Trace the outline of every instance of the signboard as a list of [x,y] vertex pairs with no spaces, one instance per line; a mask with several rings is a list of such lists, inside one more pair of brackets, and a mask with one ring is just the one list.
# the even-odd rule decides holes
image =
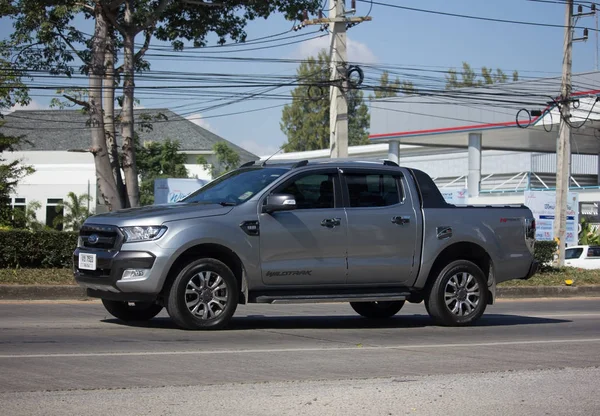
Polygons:
[[198,179],[193,179],[167,178],[165,179],[156,179],[154,182],[154,204],[156,205],[161,204],[174,203],[184,198],[197,190],[206,184],[209,181]]
[[[554,235],[553,231],[555,215],[556,193],[549,191],[525,191],[525,204],[532,212],[536,220],[536,239],[542,241],[554,240]],[[569,246],[578,245],[579,204],[578,193],[568,193],[567,207],[566,244]]]
[[467,200],[468,194],[466,188],[439,188],[440,191],[446,202],[455,205],[467,205]]

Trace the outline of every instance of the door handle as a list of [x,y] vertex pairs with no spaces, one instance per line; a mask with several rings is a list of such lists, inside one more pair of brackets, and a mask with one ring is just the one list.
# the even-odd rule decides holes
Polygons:
[[400,225],[408,224],[410,221],[410,216],[394,216],[391,221],[395,224]]
[[331,218],[329,219],[325,219],[321,221],[321,226],[332,228],[341,224],[341,218]]

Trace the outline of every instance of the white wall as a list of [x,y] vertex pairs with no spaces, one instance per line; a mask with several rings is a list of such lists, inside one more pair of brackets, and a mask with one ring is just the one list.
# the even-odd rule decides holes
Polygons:
[[90,204],[90,209],[94,210],[96,200],[95,183],[96,185],[95,169],[92,155],[88,153],[74,153],[59,151],[25,151],[21,152],[7,152],[2,155],[8,161],[19,160],[24,164],[35,167],[35,172],[20,181],[11,197],[16,198],[25,198],[27,204],[33,201],[39,201],[43,207],[36,212],[37,219],[44,224],[46,220],[46,207],[48,199],[66,199],[68,193],[73,192],[78,195],[90,193],[92,200]]

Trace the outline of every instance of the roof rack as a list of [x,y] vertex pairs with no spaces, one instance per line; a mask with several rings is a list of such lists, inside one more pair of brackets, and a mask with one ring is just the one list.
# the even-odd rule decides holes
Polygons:
[[299,168],[297,167],[302,167],[308,165],[309,161],[307,160],[304,160],[297,162],[292,165],[292,169]]
[[251,161],[247,162],[241,165],[240,168],[247,167],[251,166],[255,164],[255,161]]

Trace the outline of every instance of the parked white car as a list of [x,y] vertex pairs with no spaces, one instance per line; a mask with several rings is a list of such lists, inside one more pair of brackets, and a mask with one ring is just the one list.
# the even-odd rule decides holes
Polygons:
[[600,269],[600,246],[579,245],[577,246],[568,247],[565,251],[565,265],[571,267],[586,269]]

